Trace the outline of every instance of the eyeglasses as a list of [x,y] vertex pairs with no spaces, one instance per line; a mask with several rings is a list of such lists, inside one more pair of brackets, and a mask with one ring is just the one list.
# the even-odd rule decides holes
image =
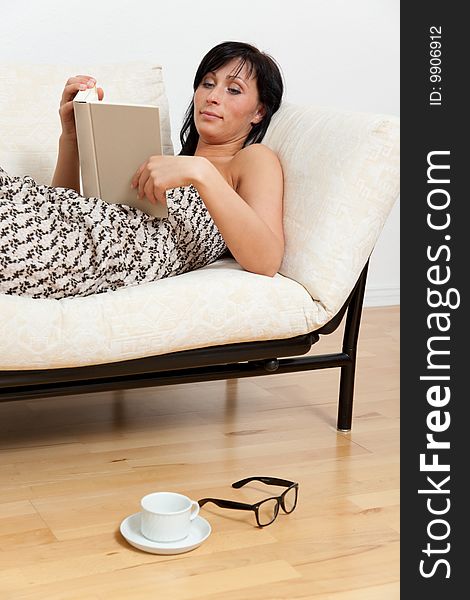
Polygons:
[[295,508],[297,504],[298,492],[299,484],[294,482],[282,479],[267,477],[250,477],[231,484],[233,488],[240,488],[248,483],[252,481],[260,481],[268,485],[284,486],[288,488],[281,495],[268,498],[252,505],[233,501],[213,498],[205,498],[198,501],[200,508],[209,501],[222,508],[242,510],[250,510],[255,512],[256,520],[259,527],[264,527],[273,523],[278,515],[280,506],[286,514],[290,514]]

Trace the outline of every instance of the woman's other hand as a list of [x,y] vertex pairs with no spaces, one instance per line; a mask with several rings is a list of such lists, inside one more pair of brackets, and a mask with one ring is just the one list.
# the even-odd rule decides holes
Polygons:
[[[96,85],[96,81],[93,77],[86,75],[78,75],[68,79],[65,85],[60,102],[59,112],[62,128],[62,137],[68,139],[76,139],[76,133],[75,120],[73,106],[73,99],[79,91],[90,89]],[[104,96],[104,90],[98,86],[97,91],[100,102]]]
[[192,184],[196,185],[199,180],[203,177],[204,170],[208,162],[204,157],[194,156],[152,156],[143,163],[132,177],[131,187],[137,189],[139,198],[146,197],[151,203],[155,204],[159,202],[166,206],[166,191],[178,187]]

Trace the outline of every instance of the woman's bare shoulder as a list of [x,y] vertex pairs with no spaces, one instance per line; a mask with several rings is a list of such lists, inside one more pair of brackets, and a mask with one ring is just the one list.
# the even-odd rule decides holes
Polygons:
[[260,177],[264,178],[269,174],[274,177],[278,174],[282,179],[282,171],[281,164],[278,157],[275,152],[263,144],[257,143],[249,145],[237,152],[231,162],[231,169],[233,180],[239,183],[248,176],[249,179]]
[[233,160],[241,162],[249,161],[250,162],[254,160],[270,161],[275,163],[279,163],[279,159],[276,153],[267,146],[261,143],[254,143],[243,148],[235,155]]

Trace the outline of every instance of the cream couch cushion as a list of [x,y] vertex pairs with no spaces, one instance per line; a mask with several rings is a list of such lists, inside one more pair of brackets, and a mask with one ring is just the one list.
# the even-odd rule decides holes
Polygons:
[[271,278],[246,272],[232,259],[223,259],[202,269],[156,282],[134,286],[111,292],[84,297],[55,300],[0,295],[0,364],[2,369],[35,369],[80,366],[126,360],[190,349],[238,342],[287,338],[302,334],[317,328],[327,318],[320,303],[315,303],[301,285],[280,275]]
[[[282,162],[285,180],[285,213],[286,251],[280,274],[270,278],[246,272],[231,259],[224,259],[203,269],[164,280],[86,297],[55,300],[0,295],[0,370],[59,368],[107,363],[196,348],[242,342],[288,338],[317,330],[336,313],[347,298],[371,252],[398,192],[398,120],[393,117],[342,112],[323,108],[284,104],[271,123],[265,143],[277,152]],[[157,104],[167,107],[161,68],[142,64],[116,66],[18,67],[0,67],[0,110],[3,134],[0,138],[0,165],[12,175],[29,174],[42,183],[49,183],[54,169],[60,125],[56,107],[66,78],[77,73],[94,74],[106,90],[107,100]],[[166,152],[173,152],[167,119]]]
[[335,110],[319,107],[284,104],[274,116],[264,142],[278,154],[283,166],[285,184],[284,199],[284,222],[286,249],[280,273],[304,285],[312,297],[321,303],[329,317],[334,316],[348,297],[372,251],[389,213],[399,194],[399,121],[397,117]]

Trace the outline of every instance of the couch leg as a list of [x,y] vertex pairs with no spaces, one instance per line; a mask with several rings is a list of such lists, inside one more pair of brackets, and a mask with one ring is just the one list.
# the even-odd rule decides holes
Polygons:
[[337,424],[337,430],[344,432],[351,431],[352,423],[353,400],[354,394],[355,370],[355,356],[353,362],[349,365],[341,367],[338,411]]
[[347,315],[343,338],[343,353],[347,354],[350,358],[350,362],[341,368],[340,386],[338,407],[337,428],[340,431],[350,431],[352,426],[352,419],[356,362],[357,347],[367,275],[369,261],[368,260],[357,283],[347,311]]

